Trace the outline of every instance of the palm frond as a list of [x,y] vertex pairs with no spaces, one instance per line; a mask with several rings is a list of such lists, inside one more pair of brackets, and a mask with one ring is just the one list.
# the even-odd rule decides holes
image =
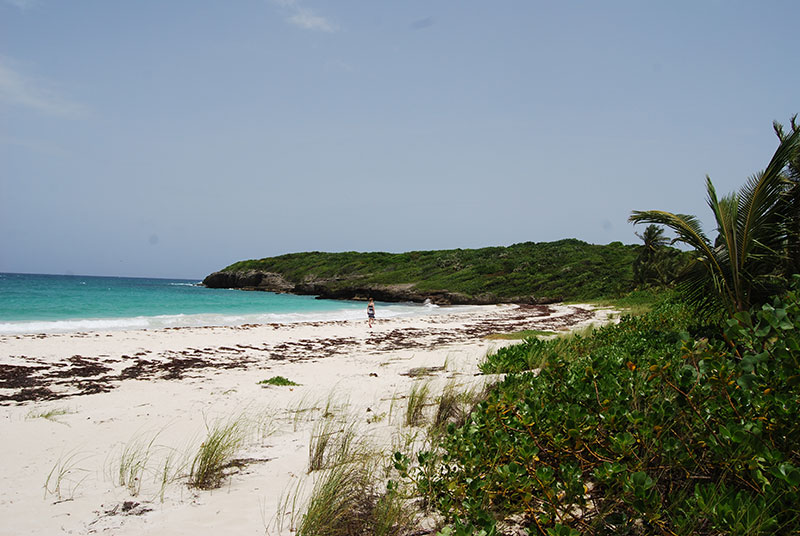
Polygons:
[[664,211],[654,210],[647,211],[633,211],[628,221],[635,224],[644,223],[660,224],[672,230],[677,236],[676,240],[682,242],[699,251],[705,251],[710,250],[711,245],[707,237],[702,230],[701,224],[695,216],[682,214],[676,214]]
[[[737,194],[730,194],[719,200],[711,179],[707,177],[708,204],[714,214],[717,225],[718,236],[715,257],[719,268],[711,273],[716,288],[734,307],[739,308],[744,301],[746,291],[743,286],[740,276],[741,270],[737,227],[738,199]],[[724,277],[729,270],[731,278]]]

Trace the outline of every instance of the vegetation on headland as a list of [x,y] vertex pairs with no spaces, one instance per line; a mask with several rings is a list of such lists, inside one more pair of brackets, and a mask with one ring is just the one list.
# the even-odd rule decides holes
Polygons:
[[280,275],[291,292],[343,298],[362,297],[367,292],[380,299],[423,299],[427,296],[455,303],[491,303],[505,301],[523,301],[542,302],[612,298],[621,296],[635,288],[633,266],[643,247],[616,242],[606,245],[593,245],[573,238],[547,243],[521,243],[506,247],[407,252],[398,254],[377,252],[367,253],[352,252],[334,253],[314,252],[289,254],[275,257],[237,262],[224,269],[223,273],[247,273],[253,271]]

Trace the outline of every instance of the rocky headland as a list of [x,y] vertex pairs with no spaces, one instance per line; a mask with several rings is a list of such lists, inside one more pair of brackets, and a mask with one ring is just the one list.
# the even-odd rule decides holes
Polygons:
[[366,300],[370,298],[386,302],[408,302],[423,303],[427,302],[439,305],[487,305],[501,303],[532,304],[548,304],[560,301],[559,297],[548,297],[522,296],[502,297],[490,292],[481,293],[474,295],[444,290],[420,290],[414,283],[394,284],[383,284],[371,283],[361,284],[356,280],[338,278],[324,279],[309,279],[295,283],[285,278],[282,274],[254,269],[239,271],[220,271],[210,274],[201,283],[208,288],[223,288],[305,295],[312,295],[322,299]]

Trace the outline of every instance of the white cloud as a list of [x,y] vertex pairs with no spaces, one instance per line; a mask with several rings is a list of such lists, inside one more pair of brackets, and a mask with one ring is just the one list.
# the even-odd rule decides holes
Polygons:
[[21,74],[8,65],[4,60],[0,57],[0,104],[23,107],[35,110],[46,115],[69,117],[79,117],[85,113],[85,108],[81,105],[65,99],[53,91],[44,87],[42,83],[34,81]]

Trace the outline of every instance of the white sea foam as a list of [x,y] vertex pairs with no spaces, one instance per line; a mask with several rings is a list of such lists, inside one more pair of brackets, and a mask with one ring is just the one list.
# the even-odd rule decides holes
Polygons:
[[[361,320],[366,318],[365,310],[349,308],[322,312],[296,313],[224,314],[187,314],[131,317],[123,318],[96,318],[43,321],[28,321],[0,322],[0,335],[34,334],[39,333],[67,333],[151,329],[155,330],[176,327],[232,326],[248,324],[293,323]],[[476,309],[481,306],[432,307],[406,304],[394,304],[377,307],[378,318],[387,318],[410,317]]]

